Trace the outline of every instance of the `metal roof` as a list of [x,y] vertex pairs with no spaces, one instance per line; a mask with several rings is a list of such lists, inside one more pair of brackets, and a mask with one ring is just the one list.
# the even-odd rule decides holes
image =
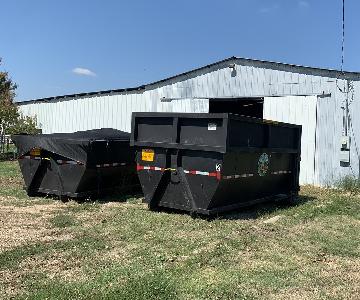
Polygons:
[[47,102],[54,100],[79,97],[100,95],[127,92],[142,91],[155,85],[167,84],[170,81],[178,79],[192,75],[199,71],[205,71],[210,68],[215,67],[222,68],[226,67],[225,63],[237,63],[241,65],[245,65],[268,69],[272,69],[284,71],[304,74],[337,78],[341,79],[360,80],[360,72],[353,72],[311,67],[277,62],[245,58],[233,56],[217,62],[182,73],[157,81],[136,87],[88,92],[57,96],[21,101],[17,102],[18,105],[22,105],[37,102]]

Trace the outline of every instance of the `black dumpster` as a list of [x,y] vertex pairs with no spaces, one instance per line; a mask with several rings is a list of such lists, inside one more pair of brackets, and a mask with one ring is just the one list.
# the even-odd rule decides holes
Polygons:
[[117,189],[128,190],[139,186],[134,159],[134,151],[129,144],[131,134],[113,129],[95,129],[97,130],[81,131],[73,133],[64,133],[29,135],[14,135],[12,138],[18,150],[20,167],[23,175],[28,195],[33,196],[39,193],[82,198],[104,194]]
[[274,122],[229,114],[194,114],[172,113],[133,113],[132,120],[132,128],[131,145],[136,147],[136,159],[139,178],[145,197],[150,209],[165,207],[188,211],[192,213],[209,215],[276,198],[292,198],[296,196],[299,190],[299,174],[301,126]]

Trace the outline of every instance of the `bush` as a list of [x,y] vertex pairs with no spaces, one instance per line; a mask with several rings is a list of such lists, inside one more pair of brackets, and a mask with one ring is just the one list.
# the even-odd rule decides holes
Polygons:
[[19,134],[23,133],[30,134],[36,134],[41,133],[41,129],[37,129],[37,122],[36,117],[23,116],[20,113],[16,121],[9,129],[7,133],[10,134]]

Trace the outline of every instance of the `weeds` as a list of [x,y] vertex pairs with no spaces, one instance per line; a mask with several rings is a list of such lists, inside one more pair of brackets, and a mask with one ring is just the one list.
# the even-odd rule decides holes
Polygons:
[[50,222],[53,227],[60,228],[64,228],[73,226],[77,223],[74,217],[68,214],[66,214],[60,213],[52,218],[51,220],[50,218]]
[[353,176],[352,176],[346,175],[348,176],[345,176],[339,180],[338,181],[335,186],[340,189],[346,192],[348,192],[352,194],[359,194],[360,192],[360,179]]

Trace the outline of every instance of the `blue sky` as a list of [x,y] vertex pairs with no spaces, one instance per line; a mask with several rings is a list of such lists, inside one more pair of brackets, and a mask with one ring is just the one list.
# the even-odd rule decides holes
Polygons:
[[[0,41],[0,56],[4,60],[0,69],[8,71],[18,85],[17,100],[24,100],[65,94],[136,86],[161,79],[232,56],[237,56],[328,68],[340,69],[341,41],[341,0],[169,0],[134,0],[130,1],[94,0],[63,0],[59,1],[37,0],[0,0],[0,27],[2,31]],[[360,0],[346,0],[346,25],[345,70],[360,71]]]

